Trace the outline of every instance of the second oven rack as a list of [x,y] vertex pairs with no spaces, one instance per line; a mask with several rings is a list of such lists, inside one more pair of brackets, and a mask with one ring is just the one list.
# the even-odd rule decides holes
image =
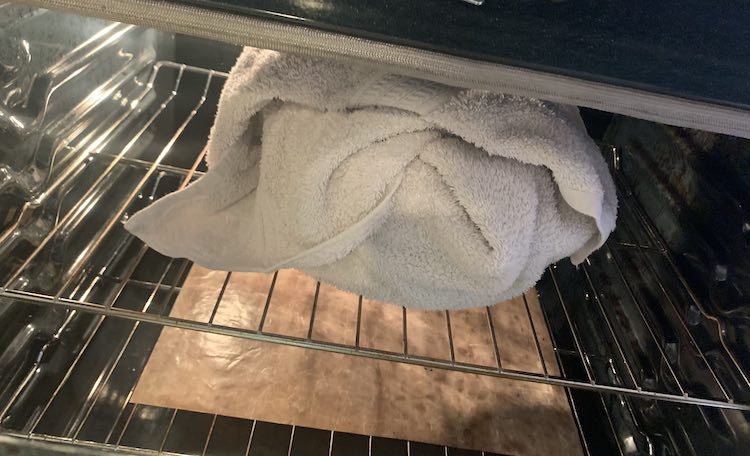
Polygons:
[[[225,73],[166,62],[155,63],[150,83],[167,71],[174,75],[174,87],[153,115],[115,155],[98,150],[89,151],[89,161],[101,162],[103,169],[76,204],[57,220],[49,233],[11,274],[0,289],[0,299],[58,308],[62,308],[142,322],[304,348],[495,377],[514,379],[638,398],[745,411],[750,411],[750,401],[737,392],[750,387],[747,375],[726,339],[720,322],[707,313],[678,270],[663,243],[617,171],[618,151],[611,150],[621,203],[618,230],[598,253],[576,269],[564,261],[549,268],[537,288],[539,294],[527,294],[523,297],[531,328],[550,327],[554,360],[545,357],[539,330],[532,330],[542,372],[513,370],[503,366],[503,347],[498,345],[492,315],[496,308],[484,308],[495,360],[491,366],[466,363],[456,359],[450,312],[445,311],[445,335],[451,348],[445,360],[417,355],[409,352],[407,325],[409,314],[404,308],[400,325],[403,343],[400,351],[379,350],[359,344],[362,301],[359,297],[355,344],[338,344],[313,339],[311,329],[305,337],[266,332],[263,318],[255,329],[216,324],[212,318],[202,321],[172,317],[166,309],[156,312],[146,303],[138,308],[123,305],[123,288],[132,285],[156,292],[179,292],[179,282],[164,281],[168,271],[147,277],[133,275],[143,266],[143,259],[153,252],[138,240],[124,233],[121,222],[126,216],[164,193],[163,182],[171,179],[175,184],[167,192],[183,187],[202,174],[204,150],[195,150],[188,166],[169,160],[177,154],[181,138],[190,131],[198,113],[208,109],[205,96],[211,86],[227,78]],[[71,262],[67,263],[56,288],[42,291],[30,287],[28,274],[77,217],[85,217],[96,191],[122,166],[141,170],[140,177],[100,230]],[[203,92],[160,149],[149,159],[129,155],[131,147],[176,98],[185,79],[202,80]],[[663,305],[675,332],[712,383],[710,389],[694,391],[674,352],[676,342],[665,339],[664,321],[654,316],[653,305]],[[695,334],[699,327],[686,321],[684,308],[697,309],[703,330],[710,329],[720,344],[712,344]],[[658,361],[657,374],[647,374],[648,367],[635,364],[639,349],[652,352]],[[127,267],[111,273],[107,266],[123,250],[137,252]],[[735,377],[740,379],[739,387],[730,383],[708,353],[720,353]],[[117,291],[104,300],[92,299],[90,291],[102,282],[114,283]],[[171,273],[184,278],[192,263],[179,259],[170,261]],[[108,255],[102,246],[117,232],[122,240]],[[658,297],[647,302],[639,290],[647,285],[658,291]],[[262,314],[267,315],[278,272],[275,273]],[[597,320],[596,338],[591,340],[592,329],[583,326],[583,320]],[[317,302],[313,302],[307,327],[314,327]],[[543,318],[534,318],[532,308],[538,298]],[[635,329],[625,330],[620,320],[626,314]],[[211,314],[215,315],[222,304],[220,292]],[[554,375],[548,367],[555,363],[561,366],[559,375]],[[222,291],[231,280],[231,272],[226,273]],[[639,279],[637,274],[647,274],[650,279]],[[109,258],[101,266],[100,258]],[[572,365],[580,369],[564,369]]]

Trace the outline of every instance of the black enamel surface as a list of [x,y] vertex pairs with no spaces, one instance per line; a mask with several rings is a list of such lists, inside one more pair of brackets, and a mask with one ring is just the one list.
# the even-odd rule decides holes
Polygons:
[[638,1],[634,2],[590,0],[565,1],[539,0],[488,0],[480,7],[457,0],[424,0],[416,1],[382,0],[375,2],[346,0],[173,0],[178,2],[298,23],[329,30],[458,55],[528,67],[697,99],[750,107],[750,81],[746,76],[750,67],[750,29],[747,25],[750,14],[750,3],[692,0]]

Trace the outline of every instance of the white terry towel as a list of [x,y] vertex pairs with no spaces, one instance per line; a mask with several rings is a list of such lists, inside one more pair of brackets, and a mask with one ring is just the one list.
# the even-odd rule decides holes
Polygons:
[[519,295],[539,279],[547,265],[568,256],[577,264],[602,244],[614,227],[617,203],[614,186],[602,156],[587,134],[576,109],[525,98],[451,87],[354,65],[246,47],[225,84],[208,147],[209,171],[195,183],[162,199],[133,216],[125,227],[164,255],[188,258],[207,268],[240,271],[271,271],[281,268],[298,268],[337,287],[375,299],[423,309],[450,309],[488,305]]

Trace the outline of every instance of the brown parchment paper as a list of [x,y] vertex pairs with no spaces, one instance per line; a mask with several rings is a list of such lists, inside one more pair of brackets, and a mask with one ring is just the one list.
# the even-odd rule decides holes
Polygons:
[[[417,441],[515,455],[582,454],[573,418],[563,388],[442,370],[253,341],[201,332],[165,327],[153,351],[133,395],[133,402],[279,423]],[[542,373],[543,367],[532,332],[531,320],[537,332],[544,364],[551,375],[559,372],[534,290],[526,295],[528,311],[523,296],[494,306],[490,311],[503,368]],[[282,270],[277,276],[263,330],[267,332],[307,337],[317,281],[295,270]],[[217,325],[257,329],[272,281],[272,274],[232,273],[213,321]],[[311,335],[313,339],[349,345],[355,344],[358,297],[321,283]],[[449,313],[456,361],[494,366],[496,362],[486,309],[481,308]],[[362,309],[359,345],[401,353],[404,349],[402,308],[364,299]],[[170,315],[200,321],[208,321],[227,274],[193,266]],[[407,311],[408,354],[450,359],[446,312]]]

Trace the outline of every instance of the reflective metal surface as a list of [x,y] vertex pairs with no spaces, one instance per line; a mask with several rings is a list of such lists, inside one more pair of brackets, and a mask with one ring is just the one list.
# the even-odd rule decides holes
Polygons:
[[[162,451],[193,454],[481,454],[437,446],[243,420],[132,403],[134,389],[164,326],[402,364],[493,379],[498,377],[563,386],[585,453],[740,454],[746,443],[750,390],[747,353],[742,341],[746,306],[742,264],[743,223],[726,225],[733,240],[720,256],[712,257],[714,240],[704,242],[711,229],[683,237],[695,217],[672,218],[648,179],[655,166],[649,162],[653,137],[639,133],[644,150],[603,148],[619,184],[621,206],[618,228],[606,245],[578,269],[564,262],[550,268],[537,286],[540,308],[526,300],[520,320],[533,329],[529,347],[542,368],[529,368],[503,342],[504,327],[496,317],[497,309],[481,309],[481,325],[488,335],[472,345],[471,356],[483,353],[481,362],[469,357],[456,331],[460,317],[446,312],[438,337],[448,342],[444,350],[423,350],[409,313],[401,311],[382,321],[382,335],[374,338],[367,332],[367,301],[362,298],[336,320],[352,337],[345,340],[319,337],[330,321],[319,285],[311,308],[294,324],[273,317],[272,299],[282,289],[270,284],[255,327],[241,326],[222,317],[220,292],[206,320],[175,316],[170,313],[191,264],[161,256],[124,232],[121,219],[203,174],[202,153],[225,73],[154,60],[152,31],[101,22],[71,43],[63,43],[50,54],[54,64],[35,68],[35,41],[20,34],[0,36],[9,45],[0,52],[2,110],[17,121],[1,129],[0,161],[3,165],[0,187],[0,433],[26,439],[74,443],[91,448],[149,454]],[[218,47],[192,42],[180,51],[194,62],[212,61]],[[703,207],[728,207],[741,192],[725,182]],[[20,21],[50,21],[48,13],[13,5]],[[696,261],[675,247],[691,244],[713,261]],[[223,292],[231,291],[231,275],[222,275]],[[677,175],[683,162],[677,158],[667,166]],[[76,75],[28,78],[31,73]],[[549,341],[537,336],[543,326],[549,329]],[[700,200],[706,193],[680,192]]]
[[[258,328],[241,328],[168,316],[152,316],[133,310],[122,309],[113,305],[114,299],[102,303],[79,297],[71,293],[74,282],[110,232],[119,225],[119,219],[134,204],[148,203],[155,196],[143,193],[151,181],[158,187],[162,174],[152,176],[161,162],[173,148],[175,142],[204,102],[199,96],[198,103],[172,137],[165,140],[165,145],[137,181],[132,192],[126,194],[122,204],[113,210],[104,226],[60,272],[57,286],[50,293],[18,285],[28,283],[21,278],[34,266],[34,262],[53,246],[58,230],[52,230],[48,236],[5,281],[3,296],[45,304],[151,322],[303,347],[482,374],[626,394],[638,397],[663,399],[678,402],[711,405],[724,408],[750,410],[750,403],[737,401],[726,393],[724,385],[716,381],[717,395],[711,391],[686,391],[669,360],[650,320],[642,308],[643,304],[633,292],[616,259],[635,249],[649,249],[662,256],[667,255],[657,238],[645,238],[645,246],[637,241],[620,244],[615,240],[605,249],[592,256],[587,265],[576,271],[564,263],[551,269],[542,281],[541,290],[551,287],[555,294],[542,296],[543,302],[557,302],[560,310],[550,307],[550,311],[562,313],[575,343],[569,350],[581,358],[587,375],[577,379],[463,363],[452,358],[443,360],[409,354],[409,350],[393,353],[352,345],[323,343],[296,336],[269,333],[262,328],[266,318],[262,318]],[[649,376],[647,366],[639,366],[641,379],[634,376],[630,363],[635,361],[625,356],[622,345],[637,343],[634,333],[615,334],[611,319],[600,299],[589,268],[593,261],[603,261],[624,281],[621,290],[608,305],[626,306],[620,312],[631,312],[629,326],[640,325],[648,338],[645,342],[652,352],[644,356],[661,361],[668,372],[668,380],[663,383]],[[598,379],[594,372],[594,363],[589,355],[597,352],[606,357],[611,356],[630,374],[623,378],[606,375]],[[589,328],[580,328],[571,314],[589,306],[591,315],[602,321],[600,326],[590,319]],[[642,217],[629,220],[625,214],[620,223],[622,233],[629,227],[648,233],[647,220]],[[61,220],[60,228],[82,211],[89,197],[84,197],[78,207]],[[165,107],[177,92],[184,69],[178,65],[175,89],[161,106]],[[206,80],[205,90],[209,86],[213,72],[190,70]],[[585,337],[592,333],[600,338],[587,347]],[[613,343],[614,352],[609,356],[604,348]],[[636,204],[630,198],[622,198],[624,204]],[[155,67],[155,74],[168,64]],[[612,281],[606,273],[601,280]],[[608,332],[600,333],[599,328],[609,328]],[[635,216],[636,206],[628,206]],[[732,360],[732,353],[727,350],[726,355]],[[675,268],[671,274],[680,274]],[[614,239],[623,238],[619,233]]]

